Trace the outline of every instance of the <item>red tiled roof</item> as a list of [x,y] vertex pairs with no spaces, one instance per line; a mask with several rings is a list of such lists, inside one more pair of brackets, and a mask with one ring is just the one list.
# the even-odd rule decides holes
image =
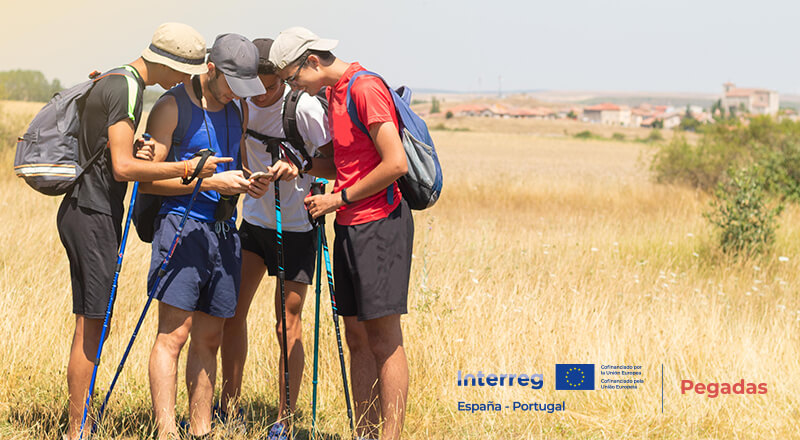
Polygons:
[[734,88],[725,93],[725,97],[748,97],[757,94],[768,94],[771,92],[766,89],[744,88]]
[[620,107],[614,104],[610,103],[603,103],[598,105],[590,106],[585,108],[584,111],[619,111]]

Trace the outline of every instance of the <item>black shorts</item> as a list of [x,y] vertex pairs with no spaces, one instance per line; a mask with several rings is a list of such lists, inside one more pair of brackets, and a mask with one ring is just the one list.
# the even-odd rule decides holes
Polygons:
[[[315,230],[305,232],[298,232],[282,231],[283,239],[283,249],[285,280],[311,285],[315,267],[316,237]],[[276,230],[264,228],[251,224],[243,220],[239,229],[240,238],[243,250],[253,252],[262,258],[270,276],[278,275]]]
[[335,291],[337,307],[341,316],[357,316],[359,321],[374,319],[395,314],[406,314],[414,230],[413,219],[407,203],[403,200],[400,205],[386,218],[358,225],[346,226],[335,223],[334,260]]
[[121,238],[121,224],[110,216],[87,208],[78,207],[76,199],[65,197],[58,210],[57,219],[58,230],[61,241],[66,250],[70,265],[70,269],[73,298],[73,313],[92,319],[104,319],[107,309],[118,256],[118,248]]

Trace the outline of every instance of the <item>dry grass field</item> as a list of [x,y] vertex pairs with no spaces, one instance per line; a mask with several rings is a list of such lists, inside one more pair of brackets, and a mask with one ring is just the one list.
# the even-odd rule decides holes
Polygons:
[[[646,162],[653,146],[633,142],[587,141],[547,135],[565,130],[549,122],[460,119],[454,122],[471,130],[434,132],[446,179],[442,200],[431,210],[415,213],[416,236],[408,315],[403,320],[411,379],[404,439],[688,439],[778,439],[800,437],[800,336],[800,210],[793,206],[783,213],[774,252],[757,260],[736,261],[720,254],[702,213],[708,209],[708,197],[686,188],[657,185],[650,181]],[[66,422],[66,363],[73,322],[67,258],[56,233],[56,212],[60,199],[37,194],[12,174],[13,146],[3,144],[0,155],[0,299],[0,438],[59,438]],[[218,429],[217,438],[262,438],[276,414],[278,346],[273,335],[272,281],[265,281],[257,295],[250,315],[251,349],[246,372],[243,400],[247,411],[248,435],[230,436]],[[152,429],[146,363],[156,326],[153,312],[143,326],[111,403],[99,438],[148,438]],[[134,238],[128,240],[112,330],[103,355],[98,392],[105,390],[144,303],[149,247]],[[323,301],[319,427],[333,438],[347,438],[347,425],[329,309]],[[544,388],[456,386],[457,371],[467,372],[544,374]],[[683,378],[699,382],[766,382],[767,395],[721,395],[715,398],[679,391]],[[593,363],[596,369],[596,391],[555,391],[555,363]],[[620,364],[642,365],[644,383],[636,390],[600,390],[600,366]],[[310,354],[299,405],[301,439],[307,437],[311,412]],[[514,402],[566,403],[563,412],[522,412],[504,408]],[[474,403],[496,402],[504,405],[502,412],[458,412],[459,401]],[[305,313],[306,353],[311,353],[313,333],[313,299]],[[186,414],[186,390],[179,385],[179,414]],[[21,111],[6,103],[2,112]],[[662,364],[664,393],[662,413]]]

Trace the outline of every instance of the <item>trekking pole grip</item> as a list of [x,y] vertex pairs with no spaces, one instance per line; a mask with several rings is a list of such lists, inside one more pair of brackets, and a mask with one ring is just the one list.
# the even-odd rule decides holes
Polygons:
[[[325,193],[325,185],[328,183],[326,179],[318,178],[311,184],[311,190],[310,192],[312,196],[321,195]],[[324,215],[317,218],[312,221],[315,225],[324,225],[325,221],[325,217]]]
[[200,173],[209,157],[214,155],[215,153],[212,149],[204,149],[197,152],[194,156],[200,156],[201,158],[198,163],[192,175],[188,178],[182,178],[182,184],[187,185],[191,183]]

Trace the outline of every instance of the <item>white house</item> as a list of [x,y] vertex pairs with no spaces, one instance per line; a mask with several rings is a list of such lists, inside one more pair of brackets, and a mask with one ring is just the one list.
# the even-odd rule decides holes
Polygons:
[[629,107],[616,105],[609,103],[605,103],[592,106],[585,107],[583,111],[583,120],[588,122],[605,124],[607,125],[626,126],[630,125],[631,119],[631,111]]
[[724,93],[722,99],[722,107],[728,112],[737,112],[741,113],[742,109],[751,114],[764,115],[777,115],[779,108],[779,94],[775,91],[765,89],[745,88],[738,88],[731,82],[723,84]]

